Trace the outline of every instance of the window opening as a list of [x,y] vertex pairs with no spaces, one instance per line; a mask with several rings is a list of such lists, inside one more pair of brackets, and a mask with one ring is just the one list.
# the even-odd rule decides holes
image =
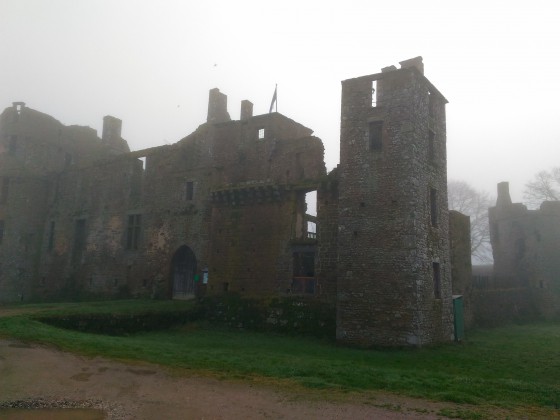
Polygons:
[[127,235],[127,241],[126,245],[127,249],[132,250],[137,250],[139,246],[140,239],[141,223],[141,214],[133,214],[128,216]]
[[433,163],[435,160],[435,135],[434,131],[430,130],[429,129],[428,136],[428,157],[429,161]]
[[293,268],[292,293],[299,294],[315,294],[316,289],[315,266],[315,252],[293,252]]
[[306,237],[310,239],[316,239],[317,235],[317,226],[316,222],[317,208],[317,190],[305,193],[305,202],[306,208],[305,212],[306,226],[305,225],[306,233]]
[[437,195],[437,190],[430,188],[429,201],[430,199],[430,206],[431,226],[436,227],[438,223],[438,216]]
[[258,131],[258,138],[259,140],[264,139],[265,135],[265,130],[264,128],[260,128]]
[[369,149],[378,151],[382,149],[382,133],[383,121],[375,121],[369,123]]
[[142,164],[142,170],[145,170],[146,168],[146,159],[148,159],[144,156],[145,157],[140,157],[139,160]]
[[372,107],[376,107],[377,105],[377,80],[373,80],[375,81],[372,81],[371,90],[371,105]]
[[54,240],[55,222],[53,221],[51,221],[49,230],[48,243],[48,250],[51,251],[54,247]]
[[18,136],[16,135],[11,135],[10,137],[8,153],[13,156],[16,154],[17,148]]
[[79,219],[75,221],[74,245],[73,248],[73,260],[75,263],[81,260],[82,254],[85,248],[86,242],[86,219]]
[[0,191],[0,204],[4,204],[6,203],[8,199],[9,189],[10,180],[7,176],[2,179],[2,183]]
[[307,192],[305,196],[306,210],[306,214],[313,215],[311,216],[316,216],[317,214],[317,191],[315,190],[313,191]]
[[307,224],[307,238],[310,239],[316,239],[317,237],[317,230],[316,223],[311,221],[308,221]]
[[434,95],[430,92],[428,92],[428,108],[429,116],[432,117],[434,116]]
[[441,281],[440,264],[436,262],[433,262],[433,274],[434,292],[434,296],[437,300],[441,298]]
[[194,182],[192,181],[187,181],[186,184],[186,200],[188,201],[192,201],[194,197]]
[[65,168],[66,168],[70,167],[73,163],[73,159],[72,154],[68,153],[66,153],[65,156]]
[[525,255],[526,250],[526,246],[525,239],[523,238],[517,238],[515,242],[515,251],[516,259],[522,259]]

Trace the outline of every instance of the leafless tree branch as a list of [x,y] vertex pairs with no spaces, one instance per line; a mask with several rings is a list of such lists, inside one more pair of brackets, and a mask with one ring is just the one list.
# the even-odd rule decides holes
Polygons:
[[477,191],[464,181],[459,181],[451,180],[448,184],[448,199],[449,209],[458,211],[471,217],[471,254],[474,260],[481,262],[492,262],[492,253],[490,241],[490,236],[488,216],[488,208],[493,205],[493,201],[488,193],[481,191]]
[[524,197],[528,206],[534,208],[539,206],[544,201],[560,201],[560,167],[556,167],[549,171],[542,171],[536,174],[534,179],[526,184],[524,192]]

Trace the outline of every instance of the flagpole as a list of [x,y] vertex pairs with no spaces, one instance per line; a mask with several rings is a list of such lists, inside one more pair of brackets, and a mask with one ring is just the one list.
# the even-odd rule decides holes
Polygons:
[[276,83],[274,93],[272,99],[269,110],[269,113],[272,113],[275,105],[276,107],[276,113],[277,111],[277,85]]

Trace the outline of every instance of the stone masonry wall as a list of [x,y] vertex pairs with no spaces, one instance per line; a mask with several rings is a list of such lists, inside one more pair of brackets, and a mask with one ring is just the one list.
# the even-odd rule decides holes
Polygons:
[[101,143],[94,130],[88,127],[65,126],[50,116],[28,108],[22,103],[16,103],[11,107],[6,109],[0,116],[0,183],[2,190],[0,201],[0,224],[2,228],[2,239],[0,243],[0,301],[28,300],[37,295],[36,290],[46,281],[39,269],[42,243],[45,236],[46,215],[49,204],[47,197],[55,191],[57,177],[61,172],[83,166],[111,155],[110,149]]
[[[338,267],[337,337],[339,341],[363,346],[380,345],[420,345],[450,340],[452,336],[452,310],[446,182],[445,123],[445,99],[414,67],[399,70],[391,69],[383,73],[344,81],[342,95]],[[380,141],[375,144],[370,140],[371,123],[382,124]],[[372,105],[372,84],[377,81],[377,102]],[[430,146],[430,129],[435,135]],[[432,223],[432,211],[437,212]],[[434,270],[437,264],[438,282]]]
[[336,304],[337,284],[338,242],[338,210],[339,202],[338,179],[338,169],[336,167],[320,185],[317,194],[317,211],[318,215],[317,226],[318,249],[317,274],[321,292],[320,298],[332,305]]
[[539,315],[546,318],[552,318],[560,316],[560,202],[543,202],[539,210],[529,210],[520,203],[512,203],[509,194],[509,187],[507,183],[499,183],[497,205],[489,210],[491,240],[494,259],[494,281],[496,288],[504,289],[521,288],[525,289],[524,295],[537,310]]
[[[197,263],[196,274],[200,277],[202,269],[209,268],[209,283],[198,292],[222,293],[226,282],[230,290],[258,296],[289,292],[292,280],[292,241],[298,238],[296,220],[302,220],[302,201],[305,191],[317,189],[318,180],[325,174],[321,140],[310,136],[312,131],[280,114],[274,113],[245,120],[206,124],[176,144],[123,154],[96,161],[85,161],[49,175],[45,179],[50,187],[44,204],[36,207],[40,210],[39,268],[32,288],[35,299],[131,296],[171,297],[173,284],[171,262],[177,250],[185,245],[193,251]],[[130,243],[130,217],[135,218],[138,230],[132,247]]]

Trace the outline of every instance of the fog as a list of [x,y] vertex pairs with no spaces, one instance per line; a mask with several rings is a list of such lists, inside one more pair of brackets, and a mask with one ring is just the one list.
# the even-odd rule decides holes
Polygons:
[[538,171],[559,165],[560,141],[558,54],[560,10],[552,1],[503,1],[485,2],[413,1],[387,2],[363,1],[328,2],[320,1],[209,1],[205,2],[151,1],[0,0],[0,108],[10,107],[12,101],[25,101],[28,107],[50,114],[65,124],[88,125],[101,132],[102,117],[110,114],[123,120],[123,135],[133,150],[175,142],[206,121],[208,90],[217,86],[227,96],[231,118],[238,119],[241,99],[253,101],[255,114],[267,113],[277,83],[279,112],[313,129],[325,144],[325,157],[329,170],[339,162],[340,80],[379,72],[381,68],[420,55],[424,58],[425,74],[447,98],[448,177],[466,181],[478,189],[494,193],[498,181],[510,181],[513,201],[522,201],[522,188]]

